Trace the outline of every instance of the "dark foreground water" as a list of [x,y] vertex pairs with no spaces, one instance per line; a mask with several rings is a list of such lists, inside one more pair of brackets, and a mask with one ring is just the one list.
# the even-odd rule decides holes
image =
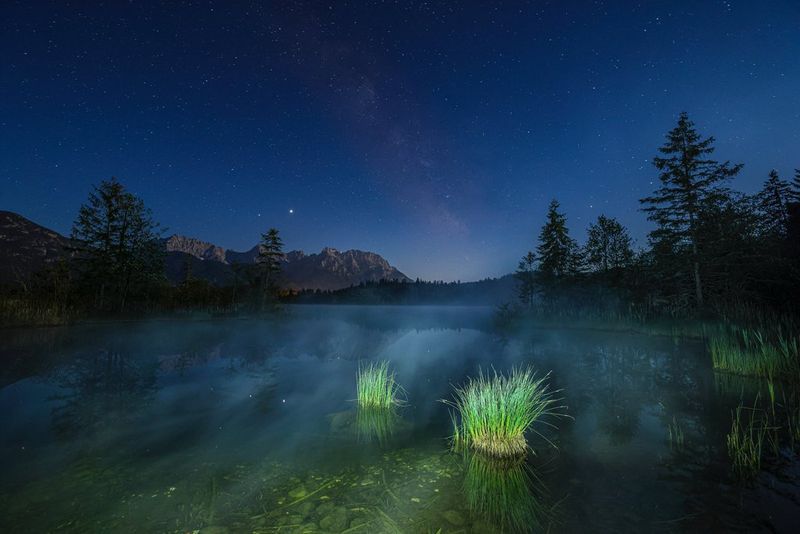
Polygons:
[[[506,340],[489,329],[491,309],[454,308],[299,307],[280,320],[161,321],[0,332],[0,473],[0,532],[200,532],[204,533],[377,532],[645,532],[749,530],[795,531],[800,518],[797,462],[789,460],[761,476],[753,487],[743,487],[732,481],[725,448],[731,408],[758,386],[713,373],[701,342],[625,334],[562,330],[536,330]],[[524,465],[499,465],[448,451],[449,413],[440,399],[451,398],[451,387],[482,368],[508,369],[515,364],[530,364],[542,372],[552,371],[552,385],[561,391],[570,417],[528,439],[537,451]],[[407,405],[393,414],[358,413],[353,402],[358,360],[389,359],[406,391]]]

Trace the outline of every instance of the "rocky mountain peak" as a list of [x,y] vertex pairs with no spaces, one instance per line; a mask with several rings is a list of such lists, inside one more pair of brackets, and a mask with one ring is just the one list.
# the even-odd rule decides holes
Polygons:
[[201,260],[211,260],[226,263],[226,249],[197,239],[176,234],[169,237],[165,242],[166,252],[183,252]]

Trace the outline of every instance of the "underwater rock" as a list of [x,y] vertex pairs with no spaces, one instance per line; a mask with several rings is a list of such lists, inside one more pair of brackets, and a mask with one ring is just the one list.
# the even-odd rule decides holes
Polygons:
[[307,496],[308,492],[305,486],[301,484],[293,489],[288,493],[289,497],[293,499],[297,499]]
[[341,412],[337,412],[329,415],[330,421],[330,428],[331,432],[335,433],[342,432],[346,429],[352,424],[353,418],[353,413],[350,411],[343,411]]
[[308,517],[314,509],[314,504],[308,500],[302,503],[297,506],[297,512],[304,517]]
[[337,532],[343,530],[347,527],[347,510],[343,507],[339,507],[321,519],[319,523],[320,528]]
[[450,509],[442,513],[442,516],[450,523],[455,526],[462,526],[465,521],[463,517],[460,513],[455,510]]
[[354,529],[364,524],[369,522],[369,519],[363,516],[358,516],[351,520],[349,526],[350,529]]
[[316,508],[316,513],[321,517],[325,516],[330,512],[335,509],[335,505],[330,502],[325,502],[321,504]]

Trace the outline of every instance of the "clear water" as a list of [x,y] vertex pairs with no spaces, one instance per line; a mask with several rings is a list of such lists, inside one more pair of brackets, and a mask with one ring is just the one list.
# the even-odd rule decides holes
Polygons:
[[[490,329],[490,310],[478,308],[297,307],[281,320],[155,321],[2,332],[0,399],[0,531],[7,532],[463,532],[549,531],[553,532],[745,530],[793,531],[800,516],[797,462],[787,460],[747,488],[733,482],[724,447],[732,407],[758,387],[713,374],[702,343],[669,338],[571,330],[537,330],[506,340]],[[528,439],[536,451],[524,465],[500,466],[448,451],[451,424],[445,400],[456,385],[481,368],[507,369],[516,364],[530,364],[551,375],[553,387],[560,388],[571,419],[557,420],[558,430],[542,427]],[[406,391],[407,405],[392,416],[358,413],[352,401],[359,359],[389,359]],[[684,434],[683,446],[669,438],[671,424]]]

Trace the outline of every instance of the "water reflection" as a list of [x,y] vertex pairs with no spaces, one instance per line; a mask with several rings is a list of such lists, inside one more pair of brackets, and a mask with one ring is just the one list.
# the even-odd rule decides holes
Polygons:
[[[10,333],[1,341],[0,410],[1,532],[52,531],[67,523],[82,531],[185,532],[216,526],[234,532],[273,532],[285,530],[376,532],[393,528],[403,532],[482,532],[546,530],[564,532],[639,530],[722,529],[743,520],[739,502],[754,502],[748,524],[773,525],[775,487],[792,496],[796,474],[762,484],[746,497],[732,490],[724,445],[732,407],[758,392],[760,386],[712,373],[702,343],[673,344],[671,339],[576,331],[536,330],[500,340],[488,327],[488,313],[410,308],[399,310],[299,309],[280,322],[240,320],[99,325]],[[540,428],[559,448],[544,469],[542,453],[525,464],[498,465],[471,454],[465,457],[446,452],[451,423],[440,400],[480,368],[504,370],[523,364],[551,374],[553,387],[561,390],[571,419],[558,420],[558,429]],[[358,360],[389,360],[408,395],[408,405],[391,412],[361,411],[352,403]],[[797,512],[797,506],[780,501],[784,515]],[[559,501],[558,518],[551,509]]]
[[549,511],[544,503],[545,487],[530,465],[523,459],[500,460],[486,457],[480,454],[469,453],[464,455],[465,466],[464,489],[465,500],[471,513],[501,531],[520,532],[528,532],[542,529],[549,521]]
[[371,443],[375,442],[382,446],[387,445],[396,434],[401,420],[398,413],[398,409],[393,407],[384,409],[376,408],[367,408],[359,407],[356,409],[355,426],[356,436],[358,441],[364,443]]
[[62,438],[73,438],[79,434],[84,438],[92,438],[96,433],[130,423],[155,393],[156,375],[159,365],[157,358],[134,358],[126,351],[109,349],[90,355],[76,357],[67,365],[57,368],[53,373],[52,379],[64,391],[51,399],[57,402],[53,410],[53,427]]

